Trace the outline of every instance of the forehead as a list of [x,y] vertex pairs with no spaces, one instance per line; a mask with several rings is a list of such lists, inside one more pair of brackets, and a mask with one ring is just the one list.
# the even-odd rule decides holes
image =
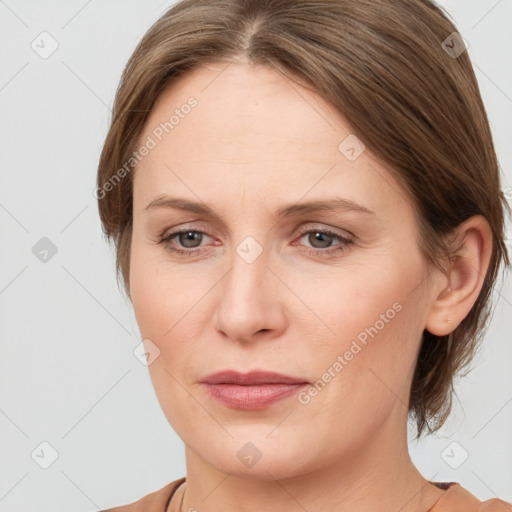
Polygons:
[[[198,103],[172,130],[168,139],[179,139],[179,144],[186,144],[185,150],[196,149],[220,158],[224,156],[235,162],[236,150],[240,150],[246,158],[261,157],[273,150],[273,156],[287,156],[290,151],[312,152],[312,144],[323,150],[330,149],[331,157],[336,155],[337,148],[332,146],[332,140],[326,139],[326,135],[338,132],[337,138],[347,132],[342,117],[316,93],[307,90],[269,66],[257,66],[240,63],[230,63],[204,66],[182,77],[165,90],[157,100],[146,123],[145,130],[149,133],[152,128],[169,119],[173,112],[182,108],[192,96]],[[283,142],[295,144],[287,152]],[[190,152],[189,157],[193,158],[196,152]],[[222,140],[226,144],[218,145]]]
[[283,202],[298,201],[306,195],[311,200],[328,193],[356,200],[374,210],[386,211],[390,206],[407,208],[405,194],[387,171],[365,151],[355,160],[347,158],[346,149],[354,142],[350,127],[342,115],[319,95],[303,87],[269,66],[256,66],[237,63],[221,63],[202,67],[182,77],[166,89],[158,98],[145,124],[141,140],[151,137],[156,145],[136,168],[134,193],[146,201],[163,193],[206,199],[225,200],[227,192],[261,204],[273,197],[282,197]]

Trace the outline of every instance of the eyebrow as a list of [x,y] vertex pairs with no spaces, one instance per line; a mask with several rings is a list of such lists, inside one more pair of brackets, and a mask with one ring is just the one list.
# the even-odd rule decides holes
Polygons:
[[[334,198],[332,199],[311,201],[286,205],[277,210],[277,217],[281,219],[287,217],[315,213],[321,211],[337,212],[348,211],[354,211],[373,215],[376,213],[357,202],[344,198]],[[166,196],[161,196],[152,201],[146,206],[144,210],[150,210],[158,208],[170,208],[204,215],[213,219],[222,220],[214,210],[204,203]]]

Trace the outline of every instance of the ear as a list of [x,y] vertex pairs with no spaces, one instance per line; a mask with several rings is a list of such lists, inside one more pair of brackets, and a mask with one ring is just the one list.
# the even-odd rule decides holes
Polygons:
[[437,336],[447,335],[453,331],[467,315],[476,301],[483,285],[492,254],[492,231],[486,218],[481,215],[475,215],[458,226],[454,232],[456,236],[454,246],[459,249],[451,259],[446,275],[440,282],[440,286],[433,289],[434,297],[426,321],[425,329]]

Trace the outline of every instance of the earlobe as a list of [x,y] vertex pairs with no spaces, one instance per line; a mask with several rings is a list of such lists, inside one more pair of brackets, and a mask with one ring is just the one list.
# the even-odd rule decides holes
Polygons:
[[433,290],[433,300],[431,304],[425,327],[432,334],[442,336],[450,334],[462,321],[470,311],[480,294],[489,265],[492,253],[492,233],[488,221],[481,215],[477,215],[468,219],[458,227],[458,234],[456,238],[456,252],[450,263],[444,282],[448,281],[448,284]]

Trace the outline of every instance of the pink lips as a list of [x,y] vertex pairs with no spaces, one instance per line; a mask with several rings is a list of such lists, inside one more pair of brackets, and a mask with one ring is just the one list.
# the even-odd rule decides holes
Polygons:
[[244,374],[231,370],[227,370],[210,375],[201,381],[205,385],[207,390],[213,397],[222,402],[226,406],[237,409],[252,410],[263,409],[298,392],[303,387],[310,383],[302,379],[270,372],[254,371]]

